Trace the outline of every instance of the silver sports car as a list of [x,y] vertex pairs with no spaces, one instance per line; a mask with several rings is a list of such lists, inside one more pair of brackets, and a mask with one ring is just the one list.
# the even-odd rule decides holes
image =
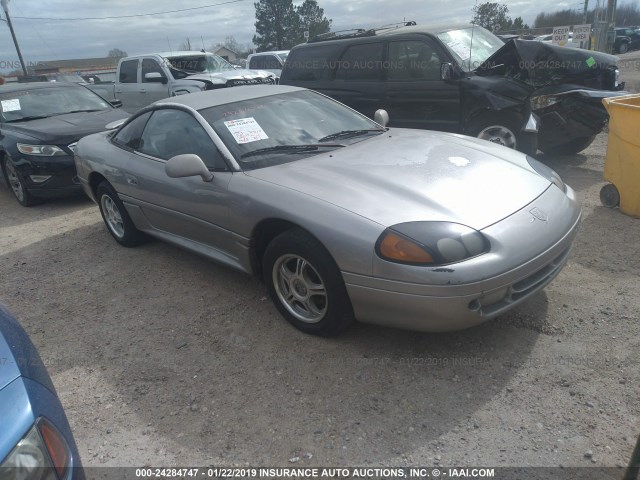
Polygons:
[[378,111],[375,122],[327,97],[305,89],[280,86],[252,86],[198,93],[162,100],[138,112],[116,130],[86,137],[77,144],[75,159],[79,178],[87,194],[97,202],[109,232],[123,246],[135,246],[150,234],[250,274],[261,274],[276,307],[287,320],[305,333],[335,335],[355,321],[426,331],[454,330],[473,326],[504,312],[546,286],[565,266],[581,215],[573,190],[551,169],[524,154],[485,141],[459,135],[418,130],[385,128],[386,112]]

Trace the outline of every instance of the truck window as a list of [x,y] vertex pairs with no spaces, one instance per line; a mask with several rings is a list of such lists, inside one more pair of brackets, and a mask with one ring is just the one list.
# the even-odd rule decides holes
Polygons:
[[333,45],[315,45],[311,47],[304,47],[291,52],[288,57],[282,78],[292,82],[303,81],[312,81],[321,80],[329,78],[330,72],[335,68],[336,60],[337,47]]
[[263,69],[265,68],[264,63],[264,57],[263,55],[259,55],[251,58],[250,63],[248,68],[253,69]]
[[155,72],[160,73],[163,77],[167,77],[166,76],[158,62],[153,59],[144,58],[142,62],[142,82],[145,83],[148,81],[144,78],[146,74]]
[[270,69],[281,69],[282,67],[281,63],[278,60],[275,55],[267,55],[263,57],[265,58],[265,60],[264,65],[265,66],[261,68]]
[[119,79],[120,83],[137,83],[137,73],[138,59],[134,59],[121,62],[120,66]]
[[349,46],[340,60],[336,74],[336,79],[347,80],[351,81],[356,80],[371,80],[373,81],[381,79],[382,65],[382,57],[383,47],[382,43],[367,43],[365,44]]
[[388,61],[385,66],[388,80],[393,81],[428,80],[440,80],[440,67],[441,61],[439,57],[432,47],[427,43],[423,41],[395,41],[389,43],[389,50]]

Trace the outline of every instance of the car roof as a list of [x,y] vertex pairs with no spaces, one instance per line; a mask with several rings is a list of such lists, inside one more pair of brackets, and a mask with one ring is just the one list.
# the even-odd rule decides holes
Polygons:
[[220,105],[285,93],[308,90],[304,88],[280,85],[252,85],[218,89],[176,96],[160,100],[154,103],[157,105],[168,104],[175,104],[184,105],[199,110]]
[[193,51],[172,51],[170,52],[156,52],[144,54],[128,56],[126,59],[133,58],[145,57],[154,56],[167,57],[184,56],[201,56],[204,54],[217,55],[211,52]]
[[81,86],[75,83],[71,82],[28,82],[24,83],[19,83],[5,84],[0,87],[0,93],[6,93],[14,91],[34,90],[41,89],[53,88],[58,87],[65,87],[82,88]]
[[267,54],[280,54],[287,53],[291,50],[278,50],[276,51],[266,51],[253,53],[249,55],[249,57]]
[[[463,23],[459,24],[445,24],[423,25],[409,25],[407,26],[372,29],[365,29],[352,35],[347,35],[341,36],[339,31],[336,36],[328,36],[328,33],[326,37],[318,36],[306,43],[298,45],[293,48],[297,48],[318,43],[334,41],[350,41],[356,39],[372,39],[379,37],[396,36],[410,34],[425,34],[436,35],[440,33],[455,30],[472,29],[475,25],[468,23]],[[346,31],[357,31],[355,29]]]

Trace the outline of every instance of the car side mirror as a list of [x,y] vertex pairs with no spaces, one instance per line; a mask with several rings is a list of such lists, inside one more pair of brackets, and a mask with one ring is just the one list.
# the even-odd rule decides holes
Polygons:
[[121,100],[117,99],[114,99],[109,101],[109,103],[115,108],[121,108],[123,104],[123,103]]
[[182,154],[170,158],[165,165],[165,171],[168,176],[172,178],[180,178],[194,176],[200,176],[205,182],[209,182],[213,180],[214,176],[208,169],[200,157],[195,154]]
[[441,80],[450,80],[453,78],[454,74],[453,65],[450,63],[442,63],[440,72]]
[[388,124],[389,120],[389,116],[386,110],[382,109],[377,109],[374,115],[374,121],[384,127]]
[[160,73],[158,72],[151,72],[145,74],[144,78],[146,82],[155,83],[159,83],[166,84],[168,81],[166,77]]

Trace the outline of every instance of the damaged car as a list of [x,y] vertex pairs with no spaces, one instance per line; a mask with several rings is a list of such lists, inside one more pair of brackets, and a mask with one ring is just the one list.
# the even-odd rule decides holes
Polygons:
[[281,83],[313,89],[332,97],[372,118],[375,111],[381,107],[389,113],[391,126],[430,129],[470,135],[532,154],[540,150],[546,153],[576,153],[587,147],[606,124],[608,117],[601,98],[623,94],[615,56],[585,50],[564,48],[535,41],[513,39],[505,43],[486,29],[471,25],[456,27],[425,27],[411,23],[368,30],[361,29],[325,34],[292,49],[282,72]]
[[276,75],[268,71],[239,69],[235,67],[220,56],[208,52],[192,51],[178,51],[134,56],[121,59],[118,64],[115,84],[100,84],[87,86],[92,90],[108,100],[118,99],[126,111],[132,113],[158,100],[174,96],[209,90],[245,85],[276,85]]

